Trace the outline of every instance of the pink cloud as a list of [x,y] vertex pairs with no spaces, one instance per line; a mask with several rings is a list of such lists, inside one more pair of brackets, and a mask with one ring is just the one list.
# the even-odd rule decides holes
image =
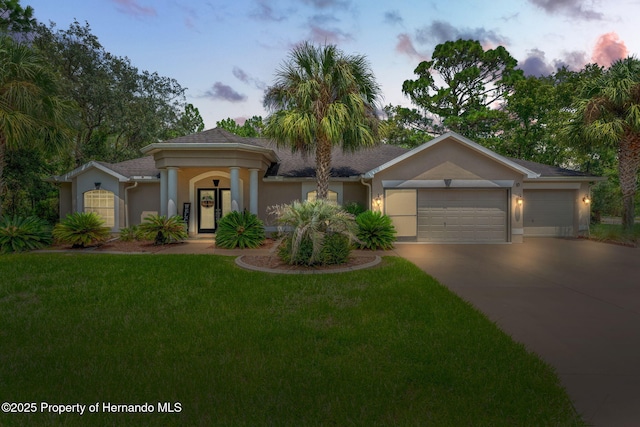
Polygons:
[[624,42],[625,41],[620,40],[618,34],[614,32],[612,32],[601,35],[596,43],[592,56],[592,61],[602,66],[607,67],[617,60],[624,58],[629,55],[629,51]]
[[115,3],[120,6],[118,9],[121,12],[135,16],[157,16],[157,11],[152,7],[145,7],[140,5],[137,0],[111,0]]
[[402,54],[406,55],[413,59],[416,59],[421,61],[429,59],[421,54],[416,50],[412,41],[409,35],[403,33],[398,36],[398,43],[396,44],[395,51]]

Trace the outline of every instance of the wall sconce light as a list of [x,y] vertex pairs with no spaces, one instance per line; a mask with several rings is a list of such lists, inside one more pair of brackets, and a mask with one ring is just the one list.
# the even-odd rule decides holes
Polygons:
[[375,199],[374,197],[374,202],[377,207],[380,207],[382,202],[382,200],[379,194]]
[[522,197],[517,197],[516,200],[516,202],[518,206],[522,206],[523,205],[523,201]]
[[95,190],[100,190],[101,188],[101,182],[95,182],[94,184]]
[[591,198],[587,195],[585,196],[584,196],[582,200],[583,200],[584,203],[588,205],[589,204],[591,203]]
[[213,182],[214,187],[216,187],[217,188],[219,184],[220,180],[218,179],[214,179],[212,180]]

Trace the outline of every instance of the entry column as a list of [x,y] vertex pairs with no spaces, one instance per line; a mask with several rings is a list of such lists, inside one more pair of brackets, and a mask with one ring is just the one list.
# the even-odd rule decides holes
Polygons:
[[257,215],[258,213],[258,169],[250,169],[250,213]]
[[232,211],[239,211],[240,207],[240,186],[239,173],[240,167],[230,167],[230,181],[231,203],[231,207]]
[[167,169],[161,169],[160,172],[160,215],[167,216],[167,205],[168,201],[167,184]]
[[172,216],[177,215],[178,187],[178,176],[177,174],[178,168],[174,167],[168,167],[167,188],[167,198],[168,196],[167,205],[167,213],[168,217]]

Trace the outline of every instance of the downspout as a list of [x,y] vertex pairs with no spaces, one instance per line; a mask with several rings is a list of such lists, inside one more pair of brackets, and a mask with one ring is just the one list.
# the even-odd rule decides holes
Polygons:
[[363,177],[361,177],[360,182],[367,187],[367,201],[368,205],[367,206],[367,210],[371,210],[372,202],[372,187],[370,183],[365,182]]
[[128,193],[131,188],[132,189],[136,188],[138,186],[139,182],[136,181],[133,185],[125,188],[125,227],[128,228],[129,226],[129,212]]

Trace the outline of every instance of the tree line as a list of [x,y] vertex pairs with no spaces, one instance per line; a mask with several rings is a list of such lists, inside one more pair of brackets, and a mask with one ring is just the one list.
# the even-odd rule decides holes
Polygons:
[[185,89],[174,79],[136,68],[128,58],[115,55],[107,51],[92,32],[88,23],[73,22],[67,29],[58,29],[55,24],[45,25],[36,21],[31,7],[22,8],[18,0],[0,0],[0,213],[11,215],[37,215],[53,221],[57,218],[57,193],[55,187],[42,179],[67,171],[92,160],[115,162],[140,157],[140,148],[152,142],[168,139],[203,130],[204,124],[197,108],[186,102]]

